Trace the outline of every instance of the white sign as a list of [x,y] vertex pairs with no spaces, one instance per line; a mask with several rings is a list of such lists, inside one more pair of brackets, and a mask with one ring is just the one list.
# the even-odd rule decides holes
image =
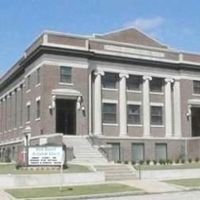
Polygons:
[[40,146],[36,147],[29,147],[28,154],[28,164],[31,165],[37,166],[52,165],[60,165],[62,164],[63,156],[63,151],[61,146],[47,146],[43,147]]

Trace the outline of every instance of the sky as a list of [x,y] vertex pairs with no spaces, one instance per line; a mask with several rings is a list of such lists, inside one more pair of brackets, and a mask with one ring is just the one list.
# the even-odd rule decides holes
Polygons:
[[200,53],[200,14],[199,10],[200,6],[200,1],[196,0],[0,0],[0,76],[4,74],[23,54],[24,50],[33,42],[42,31],[47,30],[54,30],[68,33],[83,34],[104,33],[123,28],[136,27],[146,33],[170,47],[175,49],[193,52]]

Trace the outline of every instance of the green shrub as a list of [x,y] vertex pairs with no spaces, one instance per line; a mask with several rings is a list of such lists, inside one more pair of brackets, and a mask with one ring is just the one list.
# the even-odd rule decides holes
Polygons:
[[16,163],[15,168],[18,170],[23,167],[25,166],[21,163]]
[[192,163],[192,159],[190,157],[188,160],[189,163]]
[[168,164],[172,164],[173,163],[171,159],[167,159],[166,162]]
[[195,162],[199,162],[199,158],[197,156],[195,159]]
[[159,162],[161,165],[165,165],[166,163],[166,161],[162,159],[160,159]]
[[131,161],[131,164],[134,165],[136,164],[136,161]]
[[66,164],[64,164],[63,167],[63,169],[68,169],[70,167]]
[[176,159],[175,162],[177,165],[179,163],[179,159]]
[[151,161],[150,160],[146,160],[146,164],[149,165]]
[[185,159],[181,159],[181,163],[184,164],[185,163]]
[[129,161],[125,160],[127,161],[124,161],[124,164],[129,164]]
[[153,160],[153,164],[156,165],[157,163],[157,161],[155,160]]
[[121,160],[116,160],[118,161],[114,161],[117,163],[121,163]]
[[140,160],[139,163],[141,165],[145,164],[144,163],[144,160]]

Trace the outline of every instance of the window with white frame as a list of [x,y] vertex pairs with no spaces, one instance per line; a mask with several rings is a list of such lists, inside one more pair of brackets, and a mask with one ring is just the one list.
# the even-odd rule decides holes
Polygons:
[[119,80],[118,75],[119,74],[111,73],[105,73],[105,74],[102,78],[102,82],[103,88],[113,89],[117,88],[117,81]]
[[193,81],[193,93],[196,94],[200,94],[200,81],[195,81],[197,80]]
[[29,104],[27,104],[27,122],[30,122],[31,109],[31,105]]
[[27,90],[30,90],[31,88],[31,75],[28,75],[27,78]]
[[151,81],[150,82],[150,91],[153,92],[159,92],[159,93],[163,92],[163,84],[164,82],[162,78],[159,78],[153,77]]
[[128,79],[127,80],[127,85],[126,83],[127,87],[127,90],[130,90],[137,91],[141,90],[142,77],[140,76],[130,75]]
[[40,68],[38,68],[36,72],[36,83],[37,85],[40,84]]
[[159,143],[155,144],[155,158],[157,161],[162,160],[167,160],[167,144],[163,143]]
[[151,106],[151,125],[163,125],[163,107],[161,106]]
[[103,123],[115,123],[117,122],[116,115],[116,104],[114,103],[103,103],[103,114],[102,112],[103,116]]
[[136,162],[143,161],[144,159],[144,144],[142,143],[133,143],[132,146],[132,160]]
[[63,83],[72,83],[72,68],[67,66],[61,66],[60,69],[60,82]]
[[41,114],[41,104],[40,99],[37,99],[36,102],[36,119],[39,119]]
[[127,105],[127,120],[128,124],[139,124],[141,123],[140,114],[140,105]]

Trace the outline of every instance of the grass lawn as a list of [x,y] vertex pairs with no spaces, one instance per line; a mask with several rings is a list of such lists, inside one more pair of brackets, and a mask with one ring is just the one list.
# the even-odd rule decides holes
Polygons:
[[[165,165],[141,165],[141,170],[162,170],[173,169],[171,170],[176,169],[196,169],[200,168],[200,163],[184,163],[186,164],[181,164],[171,165],[173,164]],[[134,167],[137,171],[139,168],[139,166],[134,166]]]
[[195,178],[193,179],[186,179],[172,180],[164,181],[164,182],[178,185],[188,187],[200,187],[200,178]]
[[[60,173],[60,170],[40,170],[32,170],[20,169],[16,169],[14,164],[0,164],[0,174],[39,174]],[[70,173],[85,172],[89,172],[91,171],[88,167],[79,165],[70,165],[72,164],[68,165],[68,168],[63,170],[64,173]]]
[[77,186],[73,186],[63,187],[61,192],[59,189],[59,187],[39,188],[23,189],[9,189],[5,191],[7,192],[16,198],[30,198],[49,197],[54,197],[67,196],[84,195],[97,194],[110,193],[123,192],[138,191],[140,190],[126,185],[118,184],[101,184],[97,185],[91,185]]

